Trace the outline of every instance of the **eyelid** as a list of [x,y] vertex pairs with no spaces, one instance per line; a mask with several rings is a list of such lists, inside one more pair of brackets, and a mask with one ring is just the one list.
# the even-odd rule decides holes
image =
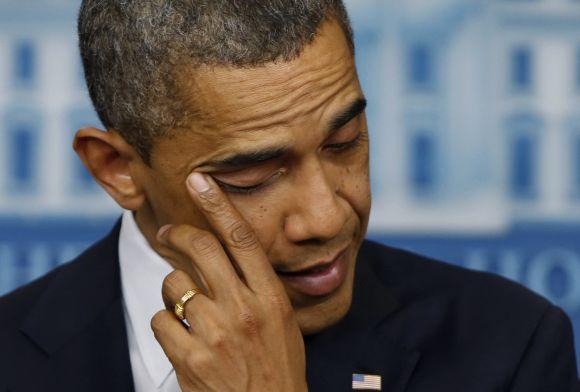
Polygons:
[[[359,120],[361,115],[357,115],[350,120],[334,132],[326,141],[327,142],[330,140],[340,138],[340,136],[345,134],[349,135],[353,132],[360,131]],[[339,144],[344,142],[338,143],[330,143],[333,144]]]
[[337,150],[339,150],[343,149],[356,145],[359,141],[360,143],[363,133],[362,131],[359,131],[356,136],[356,137],[348,141],[339,143],[329,144],[324,147]]
[[236,168],[231,168],[227,170],[221,170],[211,173],[213,177],[226,184],[239,182],[244,183],[253,183],[258,182],[269,176],[285,165],[285,163],[279,159],[273,159],[262,163],[249,166],[244,166]]
[[[260,183],[246,187],[229,184],[212,176],[221,188],[226,192],[236,194],[243,194],[248,195],[258,191],[267,186],[276,179],[287,172],[287,168],[280,168],[273,174],[264,181]],[[326,145],[325,147],[335,151],[340,152],[347,149],[356,147],[363,139],[365,131],[361,128],[357,126],[357,133],[354,138],[346,142],[336,143]],[[348,123],[343,126],[343,129],[361,116],[359,115],[350,120]]]
[[214,177],[214,179],[223,190],[229,193],[250,194],[268,185],[276,179],[282,175],[287,173],[287,168],[280,168],[274,173],[265,180],[257,184],[245,187],[243,186],[238,186],[226,183],[222,181],[218,180]]

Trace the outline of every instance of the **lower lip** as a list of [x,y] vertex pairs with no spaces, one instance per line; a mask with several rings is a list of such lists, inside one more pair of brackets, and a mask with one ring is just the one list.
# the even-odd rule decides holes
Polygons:
[[292,276],[278,275],[283,282],[297,291],[310,296],[323,296],[331,293],[341,286],[346,277],[347,271],[347,261],[348,249],[346,249],[325,269],[314,273],[297,276]]

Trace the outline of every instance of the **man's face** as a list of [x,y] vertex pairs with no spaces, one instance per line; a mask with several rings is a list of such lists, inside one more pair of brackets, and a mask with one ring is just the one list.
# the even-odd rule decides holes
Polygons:
[[347,246],[346,278],[339,287],[329,294],[321,295],[305,294],[282,279],[304,335],[317,332],[335,323],[346,314],[351,302],[355,259],[366,231],[371,201],[369,184],[367,127],[364,112],[364,98],[359,83],[352,54],[341,29],[336,22],[327,22],[322,25],[316,40],[304,49],[299,58],[288,62],[278,62],[252,68],[208,67],[196,68],[194,77],[184,76],[192,104],[199,113],[189,129],[176,131],[171,136],[158,141],[153,149],[151,167],[143,166],[137,177],[147,196],[147,203],[136,215],[141,226],[157,227],[169,223],[184,223],[207,229],[208,225],[193,205],[185,185],[187,176],[193,171],[208,173],[220,184],[233,204],[254,229],[274,269],[280,271],[294,271],[321,261],[329,261]]

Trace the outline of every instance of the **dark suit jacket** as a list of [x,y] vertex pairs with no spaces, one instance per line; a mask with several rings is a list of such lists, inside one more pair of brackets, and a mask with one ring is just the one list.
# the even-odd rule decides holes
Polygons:
[[[570,321],[560,309],[519,285],[493,275],[469,271],[365,240],[358,258],[352,307],[347,316],[337,324],[319,334],[305,338],[307,357],[307,374],[310,391],[350,391],[353,372],[382,375],[383,391],[395,392],[410,391],[466,391],[570,392],[578,390],[576,365]],[[133,391],[133,384],[123,312],[118,261],[119,223],[109,236],[86,251],[74,261],[61,267],[42,278],[0,299],[0,391],[25,392],[57,391],[62,392]]]

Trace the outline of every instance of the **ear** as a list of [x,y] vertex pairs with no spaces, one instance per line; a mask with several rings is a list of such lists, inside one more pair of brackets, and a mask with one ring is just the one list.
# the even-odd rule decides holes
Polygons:
[[83,128],[77,131],[73,144],[74,149],[92,176],[121,207],[128,210],[138,210],[145,200],[145,194],[135,177],[134,165],[145,165],[138,153],[114,130],[105,131],[94,128]]

